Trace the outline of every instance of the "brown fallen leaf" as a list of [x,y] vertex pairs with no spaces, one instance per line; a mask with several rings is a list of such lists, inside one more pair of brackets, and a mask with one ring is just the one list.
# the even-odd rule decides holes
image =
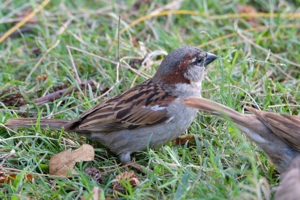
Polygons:
[[89,175],[97,182],[103,184],[105,180],[103,175],[97,168],[93,167],[87,167],[84,171],[85,173]]
[[50,170],[50,175],[53,175],[62,177],[66,177],[68,173],[76,174],[75,170],[72,168],[74,167],[76,162],[85,161],[90,161],[94,160],[94,149],[91,145],[85,144],[84,143],[81,147],[76,150],[72,151],[71,149],[66,150],[57,154],[51,157],[49,166]]
[[[92,198],[88,198],[90,199],[95,200],[105,200],[105,198],[103,190],[101,187],[97,187],[95,186],[92,190]],[[86,200],[86,198],[82,196],[79,198],[82,200]]]
[[122,184],[122,182],[126,181],[130,181],[129,182],[132,187],[135,187],[140,184],[139,177],[140,176],[135,175],[133,170],[128,171],[130,172],[126,171],[123,173],[117,175],[116,177],[116,181],[113,182],[113,190],[119,192],[124,193],[122,194],[126,193],[126,189],[125,188]]
[[[10,183],[12,181],[16,178],[18,174],[8,174],[0,172],[0,184],[6,183]],[[23,180],[33,181],[33,176],[30,174],[28,174],[24,176]]]
[[11,88],[7,89],[0,91],[0,101],[6,106],[12,106],[19,107],[27,103],[27,102],[24,98],[19,90],[15,88]]
[[195,138],[193,135],[186,135],[188,136],[180,137],[179,137],[172,141],[172,143],[174,146],[177,145],[185,145],[186,143],[187,142],[188,142],[188,146],[191,146],[196,145]]

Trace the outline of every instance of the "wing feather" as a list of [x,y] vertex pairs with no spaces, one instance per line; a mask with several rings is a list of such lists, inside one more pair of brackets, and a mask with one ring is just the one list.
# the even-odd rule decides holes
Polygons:
[[131,89],[126,92],[106,101],[101,103],[97,106],[85,112],[78,118],[66,126],[67,129],[79,132],[88,132],[92,131],[97,132],[109,132],[126,129],[132,129],[148,125],[152,125],[166,121],[172,116],[168,116],[167,105],[177,97],[164,90],[162,86],[149,80]]

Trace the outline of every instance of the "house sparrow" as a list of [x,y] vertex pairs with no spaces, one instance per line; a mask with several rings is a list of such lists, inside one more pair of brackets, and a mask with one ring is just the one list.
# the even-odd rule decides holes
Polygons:
[[275,165],[276,169],[281,173],[287,169],[295,157],[300,155],[300,116],[294,116],[269,112],[260,111],[250,107],[245,106],[245,108],[254,114],[241,114],[232,109],[207,99],[196,97],[189,97],[183,101],[186,106],[187,106],[211,113],[212,114],[228,118],[234,122],[240,130],[246,134],[246,136],[253,140],[267,155]]
[[296,157],[292,162],[292,163],[288,169],[282,174],[280,183],[278,188],[276,188],[275,196],[274,200],[296,200],[300,199],[300,157]]
[[[130,155],[134,152],[146,149],[148,147],[153,148],[168,143],[176,138],[189,127],[196,115],[197,109],[187,107],[182,104],[182,100],[190,96],[201,96],[201,83],[204,77],[205,71],[205,67],[215,60],[217,56],[194,47],[184,47],[173,51],[165,57],[153,78],[151,78],[127,91],[101,103],[84,113],[74,120],[63,120],[41,119],[39,123],[43,128],[48,126],[52,129],[61,129],[63,126],[65,131],[70,132],[75,132],[85,136],[90,139],[97,140],[106,146],[113,152],[119,155],[121,162],[125,164],[131,161]],[[6,124],[9,127],[30,127],[36,123],[36,119],[25,118],[18,118],[14,119],[9,119]]]

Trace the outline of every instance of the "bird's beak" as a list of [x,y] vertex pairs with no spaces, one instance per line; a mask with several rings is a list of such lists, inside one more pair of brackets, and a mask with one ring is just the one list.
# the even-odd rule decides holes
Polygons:
[[219,58],[217,56],[211,53],[207,53],[207,54],[204,65],[205,67],[215,60],[215,59]]

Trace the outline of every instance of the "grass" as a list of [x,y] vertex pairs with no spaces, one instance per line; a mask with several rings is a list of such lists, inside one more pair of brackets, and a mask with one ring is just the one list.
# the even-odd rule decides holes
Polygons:
[[[72,119],[104,99],[115,95],[152,76],[160,62],[167,52],[185,45],[197,46],[220,57],[208,70],[206,79],[203,85],[203,96],[226,105],[240,111],[245,103],[257,105],[263,110],[269,110],[281,113],[299,115],[299,107],[293,106],[300,101],[300,73],[299,16],[289,17],[288,13],[294,13],[300,5],[299,1],[221,1],[174,1],[173,5],[161,0],[144,2],[141,6],[134,6],[135,1],[74,1],[52,0],[36,17],[37,22],[30,25],[33,29],[28,33],[8,38],[0,44],[0,78],[2,91],[11,88],[18,88],[30,103],[20,108],[2,105],[0,123],[4,124],[7,119],[22,115],[33,116],[48,116],[52,118]],[[194,135],[195,140],[194,144],[166,145],[161,148],[136,153],[134,157],[136,162],[153,170],[153,173],[143,174],[136,172],[141,184],[133,188],[128,182],[124,181],[125,193],[116,193],[112,187],[117,175],[126,170],[118,165],[117,157],[98,144],[72,133],[68,134],[61,131],[42,130],[39,126],[11,131],[1,127],[0,153],[2,166],[17,175],[13,181],[1,185],[0,199],[79,199],[83,196],[90,199],[91,191],[96,185],[104,190],[105,198],[138,199],[266,199],[273,196],[273,190],[278,184],[279,178],[278,174],[263,152],[250,141],[232,124],[204,113],[200,113],[188,131],[188,135]],[[97,155],[95,161],[75,164],[78,174],[68,179],[48,176],[50,157],[68,148],[77,148],[84,143],[93,144]],[[70,95],[42,105],[37,105],[30,100],[54,92],[61,84],[77,85],[76,72],[82,81],[93,80],[105,90],[94,94],[91,90],[75,92]],[[21,13],[28,8],[36,8],[41,2],[36,0],[28,1],[5,1],[0,4],[0,32],[4,33],[12,27],[17,18],[23,19]],[[239,15],[231,16],[229,14],[237,13],[237,4],[248,4],[266,16],[248,19]],[[102,172],[104,180],[100,183],[82,172],[89,166],[95,166]],[[171,8],[177,10],[191,10],[186,14],[172,14],[161,16],[153,16],[145,20],[146,16],[156,13],[159,9],[166,10]],[[144,66],[130,67],[129,62],[134,58],[143,58],[147,52],[153,55]],[[122,32],[118,41],[118,16],[121,16],[120,28]],[[48,75],[46,80],[36,80],[44,74]],[[28,179],[28,173],[35,176],[34,181]],[[121,65],[116,68],[119,54]],[[272,13],[281,13],[273,18]],[[203,15],[193,15],[195,11]],[[136,24],[130,23],[140,18]],[[106,89],[111,89],[104,95]]]

